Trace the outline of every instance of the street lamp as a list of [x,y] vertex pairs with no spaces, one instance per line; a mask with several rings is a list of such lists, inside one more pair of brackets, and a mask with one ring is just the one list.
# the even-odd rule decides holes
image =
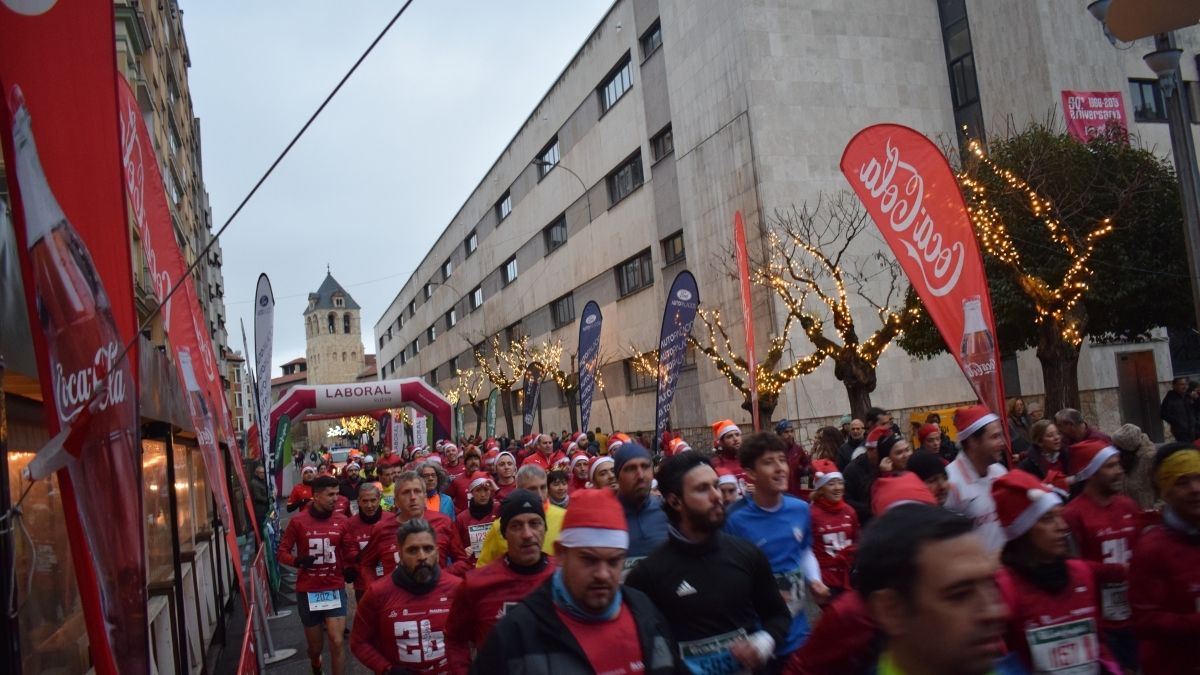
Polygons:
[[[1158,78],[1166,105],[1173,160],[1178,178],[1184,215],[1184,228],[1189,277],[1191,285],[1194,317],[1200,327],[1200,171],[1197,166],[1195,143],[1191,131],[1185,90],[1179,67],[1181,51],[1176,45],[1174,31],[1154,34],[1156,50],[1142,57]],[[1107,21],[1111,0],[1099,0],[1088,5],[1088,11],[1102,23],[1106,35],[1112,35]],[[1125,35],[1131,39],[1149,35]]]
[[531,165],[545,169],[547,174],[551,168],[559,167],[566,171],[576,179],[581,186],[586,200],[588,215],[588,222],[592,223],[592,214],[589,191],[585,183],[581,177],[572,170],[559,162],[552,163],[539,158],[531,161]]

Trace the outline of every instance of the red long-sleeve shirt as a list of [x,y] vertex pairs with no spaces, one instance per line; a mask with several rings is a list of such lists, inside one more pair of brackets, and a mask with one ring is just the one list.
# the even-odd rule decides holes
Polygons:
[[282,535],[276,556],[281,563],[295,567],[297,557],[313,556],[317,559],[311,566],[299,568],[295,587],[297,592],[338,590],[344,587],[343,570],[344,563],[339,551],[347,519],[341,513],[333,512],[326,515],[317,514],[311,505],[292,517]]
[[394,513],[385,511],[379,511],[379,520],[374,523],[364,521],[361,512],[347,519],[341,545],[343,562],[346,566],[356,566],[357,576],[354,582],[355,593],[360,595],[367,590],[368,580],[359,564],[360,553],[365,550],[375,526],[386,521],[395,519]]
[[824,499],[813,500],[810,512],[813,542],[813,550],[821,569],[823,583],[830,588],[849,588],[849,573],[852,561],[853,549],[859,537],[859,523],[855,510],[843,500],[834,503]]
[[556,564],[551,556],[545,556],[542,563],[533,570],[519,571],[510,564],[507,555],[466,574],[453,602],[446,630],[446,641],[452,674],[467,673],[470,667],[470,646],[481,647],[494,625],[503,618],[508,608],[516,604],[548,579],[554,572]]
[[785,671],[785,675],[823,675],[835,673],[865,673],[877,660],[881,641],[878,637],[879,631],[871,618],[865,603],[856,591],[848,590],[836,598],[823,612],[813,631],[803,645],[788,660]]
[[457,514],[452,531],[452,551],[455,558],[451,571],[456,574],[462,575],[467,571],[475,568],[485,537],[492,526],[492,522],[498,518],[499,503],[493,502],[492,508],[488,514],[481,518],[476,518],[469,509],[465,509]]
[[1157,526],[1143,533],[1135,550],[1129,573],[1129,597],[1133,614],[1133,625],[1139,639],[1139,662],[1144,675],[1187,673],[1200,673],[1200,650],[1196,646],[1200,636],[1200,539],[1165,526]]
[[[359,555],[359,574],[365,577],[368,586],[378,579],[389,576],[399,562],[399,549],[396,537],[397,531],[403,522],[398,516],[385,522],[381,520],[373,529],[367,545]],[[435,532],[439,555],[440,565],[444,568],[449,567],[451,555],[451,536],[452,522],[445,514],[427,509],[422,517],[429,522]]]
[[359,602],[351,634],[351,650],[362,663],[376,673],[385,672],[393,666],[403,666],[422,674],[443,675],[450,671],[444,634],[453,598],[463,580],[442,570],[435,588],[426,593],[415,594],[397,585],[390,576],[376,581]]
[[445,491],[452,499],[455,509],[455,513],[459,513],[467,508],[470,497],[469,487],[470,483],[470,474],[467,473],[460,476],[453,478]]
[[[1079,549],[1080,559],[1110,565],[1127,566],[1130,562],[1138,537],[1140,508],[1129,497],[1116,495],[1106,508],[1085,492],[1064,506],[1062,514]],[[1131,613],[1127,598],[1128,588],[1127,579],[1099,583],[1102,601],[1102,624],[1105,628],[1122,629],[1131,625]]]

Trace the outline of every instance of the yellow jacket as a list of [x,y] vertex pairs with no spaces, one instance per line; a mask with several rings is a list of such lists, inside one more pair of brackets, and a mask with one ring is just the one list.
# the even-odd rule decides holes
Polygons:
[[[507,553],[507,542],[500,532],[500,519],[497,518],[486,535],[477,562],[477,567],[481,567],[499,558]],[[542,549],[547,555],[554,555],[554,544],[560,535],[566,510],[552,504],[546,504],[545,513],[547,527]]]

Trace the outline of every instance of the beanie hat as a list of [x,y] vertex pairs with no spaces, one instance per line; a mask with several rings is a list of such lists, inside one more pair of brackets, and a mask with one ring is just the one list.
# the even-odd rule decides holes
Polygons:
[[587,463],[590,459],[589,455],[583,452],[576,452],[571,458],[570,465],[573,469],[575,465],[581,462]]
[[302,470],[302,474],[311,472],[314,473],[317,471],[316,467],[309,465],[305,465]]
[[598,469],[605,464],[611,465],[615,462],[611,456],[598,456],[591,459],[590,461],[588,473],[588,478],[590,482],[594,481],[595,474]]
[[631,460],[640,458],[649,461],[652,459],[649,451],[638,443],[632,441],[624,444],[612,455],[614,463],[614,471],[619,473],[626,462]]
[[902,437],[890,432],[893,430],[888,429],[886,433],[879,439],[876,445],[878,458],[881,460],[889,455],[895,444],[903,440]]
[[722,438],[729,433],[740,432],[740,428],[731,420],[721,420],[712,424],[714,441],[714,446],[719,446]]
[[838,471],[835,463],[831,460],[825,459],[817,459],[812,462],[812,467],[814,479],[813,489],[818,490],[831,481],[835,479],[844,479],[842,474]]
[[923,444],[929,436],[935,433],[940,433],[940,429],[936,424],[926,423],[920,427],[917,434],[918,442]]
[[507,496],[501,504],[499,515],[501,531],[502,535],[513,518],[523,514],[535,514],[545,520],[543,503],[539,495],[531,491],[523,489],[516,489]]
[[888,427],[876,427],[867,435],[864,446],[868,448],[876,448],[878,445],[880,440],[888,436],[892,435],[892,429]]
[[364,456],[363,461],[366,464],[372,464],[376,461],[373,455],[368,454]]
[[608,490],[584,490],[575,492],[571,497],[570,505],[563,520],[557,542],[567,548],[595,547],[627,549],[629,544],[628,528],[622,507],[613,492]]
[[874,515],[878,517],[894,506],[907,503],[919,503],[937,506],[936,500],[928,488],[916,474],[911,472],[906,472],[891,476],[880,476],[872,486],[871,508]]
[[494,489],[495,485],[492,480],[491,475],[483,471],[477,471],[471,474],[468,490],[470,492],[484,484],[491,484]]
[[996,505],[996,511],[1007,540],[1011,541],[1018,538],[1030,530],[1039,519],[1054,507],[1061,504],[1062,500],[1050,487],[1043,484],[1037,477],[1017,468],[993,481],[991,492]]
[[964,440],[979,431],[991,422],[997,421],[1000,419],[983,404],[957,409],[954,415],[954,424],[958,431],[959,440]]
[[360,465],[356,462],[351,461],[345,465],[344,469],[348,471],[351,470],[357,470],[361,469]]
[[613,453],[624,443],[630,442],[630,437],[620,432],[616,432],[609,437],[608,444],[608,452]]
[[676,437],[667,442],[664,454],[668,457],[674,456],[683,452],[692,450],[692,448],[681,438]]
[[1119,455],[1119,450],[1103,440],[1083,440],[1069,446],[1070,467],[1080,467],[1075,474],[1075,481],[1083,481],[1088,479],[1096,473],[1102,465],[1112,457]]
[[775,428],[775,433],[781,433],[785,431],[790,429],[794,429],[793,425],[791,421],[786,419],[783,419],[776,423]]
[[853,419],[851,415],[847,414],[842,416],[839,421],[839,426],[850,425]]
[[1128,452],[1134,452],[1142,445],[1143,432],[1138,426],[1126,423],[1119,428],[1111,435],[1114,446],[1121,450]]
[[946,466],[946,462],[936,454],[927,452],[916,452],[910,457],[906,469],[916,474],[923,481],[928,480],[937,475],[947,475]]

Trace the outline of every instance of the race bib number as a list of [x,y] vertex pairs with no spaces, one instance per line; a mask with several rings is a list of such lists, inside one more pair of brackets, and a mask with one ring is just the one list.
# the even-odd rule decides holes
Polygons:
[[1102,606],[1102,615],[1105,620],[1112,621],[1123,621],[1130,618],[1131,612],[1127,597],[1128,583],[1106,583],[1101,586]]
[[845,532],[835,532],[825,533],[821,535],[822,541],[824,545],[826,554],[831,557],[835,557],[848,546],[849,542]]
[[443,631],[433,631],[429,620],[425,619],[420,621],[402,621],[394,622],[394,635],[396,639],[397,652],[399,660],[403,663],[419,663],[432,661],[443,658],[445,654],[445,646],[444,635]]
[[492,523],[487,523],[483,524],[477,524],[469,525],[467,529],[470,545],[470,549],[474,557],[478,558],[481,553],[484,540],[492,527]]
[[790,572],[788,573],[774,575],[777,585],[792,618],[804,611],[806,585],[802,574],[798,572]]
[[1099,649],[1095,623],[1091,618],[1026,630],[1026,636],[1030,651],[1032,670],[1035,675],[1093,675],[1097,672]]
[[350,501],[350,511],[352,516],[359,514],[359,507],[357,501]]
[[730,675],[741,672],[745,669],[733,656],[729,648],[732,643],[747,637],[745,630],[739,630],[698,640],[678,643],[679,652],[688,672],[694,675]]
[[320,611],[337,609],[341,607],[341,595],[339,591],[319,591],[317,592],[308,592],[308,607],[309,611]]

